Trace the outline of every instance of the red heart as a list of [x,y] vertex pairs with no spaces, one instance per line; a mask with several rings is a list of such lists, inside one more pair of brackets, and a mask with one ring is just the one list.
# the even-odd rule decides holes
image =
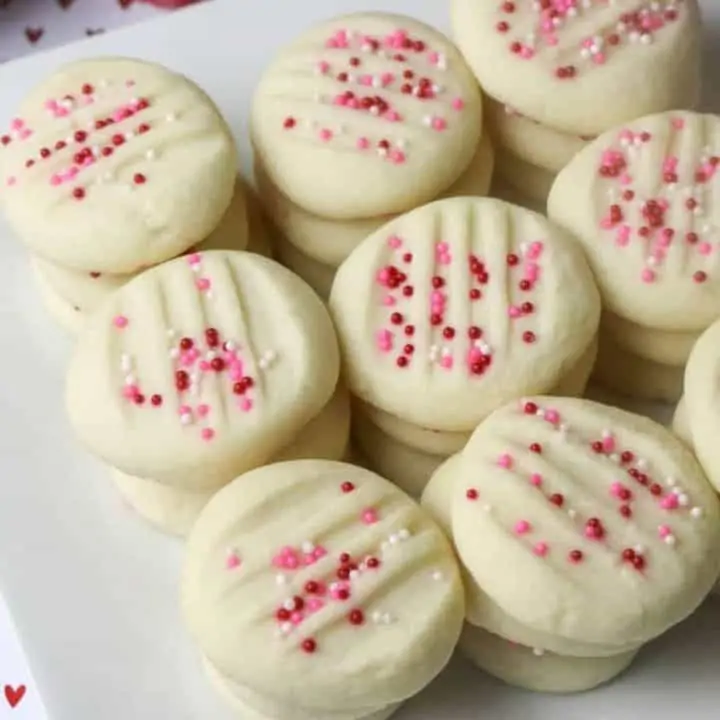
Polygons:
[[124,10],[127,9],[133,4],[134,0],[117,0],[119,7]]
[[26,686],[22,685],[13,688],[12,686],[6,685],[4,688],[4,695],[10,707],[14,708],[19,705],[26,693]]
[[25,34],[28,40],[31,44],[35,44],[41,39],[45,32],[43,28],[39,27],[36,28],[28,27],[25,30]]
[[59,5],[61,9],[65,10],[69,9],[72,4],[73,4],[75,0],[57,0],[58,4]]

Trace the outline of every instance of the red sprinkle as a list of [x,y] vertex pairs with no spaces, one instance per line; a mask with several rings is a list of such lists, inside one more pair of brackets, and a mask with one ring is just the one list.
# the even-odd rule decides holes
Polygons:
[[479,494],[477,490],[472,488],[467,490],[466,495],[467,499],[473,501],[477,500],[479,496]]
[[362,625],[365,619],[364,614],[361,609],[354,609],[349,613],[348,618],[350,624],[357,625]]
[[355,485],[351,482],[347,481],[342,483],[341,488],[342,492],[346,494],[349,493],[353,492],[355,489]]
[[316,652],[317,648],[317,644],[315,640],[308,638],[303,641],[301,645],[303,651],[308,654],[312,654]]

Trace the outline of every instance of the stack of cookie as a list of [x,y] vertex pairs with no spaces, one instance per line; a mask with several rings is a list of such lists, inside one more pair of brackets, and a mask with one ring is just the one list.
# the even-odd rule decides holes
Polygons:
[[464,571],[468,602],[466,630],[459,646],[477,666],[513,685],[549,692],[579,692],[613,679],[629,665],[641,647],[690,615],[710,592],[720,571],[720,503],[695,459],[671,433],[650,420],[585,400],[534,397],[510,404],[494,413],[479,427],[464,450],[441,466],[427,488],[422,503],[436,516],[451,537]]
[[601,299],[580,246],[539,214],[497,200],[473,198],[454,198],[434,202],[391,221],[359,245],[339,269],[329,302],[340,340],[346,381],[356,400],[354,440],[369,466],[418,497],[433,471],[444,459],[462,448],[477,425],[496,408],[514,398],[533,393],[582,394],[595,360]]
[[573,233],[583,245],[604,297],[600,350],[595,376],[604,385],[627,396],[676,402],[682,393],[683,371],[693,345],[703,331],[720,316],[720,274],[718,270],[718,234],[720,230],[720,209],[717,204],[720,158],[720,118],[687,112],[668,112],[627,123],[601,136],[580,154],[560,173],[547,203],[550,218]]
[[346,452],[351,425],[348,392],[338,383],[339,359],[336,337],[326,308],[304,282],[275,262],[248,252],[215,251],[189,254],[146,271],[112,294],[85,322],[68,370],[66,393],[68,413],[73,430],[88,450],[114,468],[115,482],[131,506],[162,530],[179,535],[187,533],[204,505],[219,489],[242,473],[273,461],[307,457],[340,460]]
[[592,138],[621,123],[650,113],[694,106],[699,92],[701,31],[697,0],[656,0],[652,2],[609,2],[602,0],[539,0],[535,2],[452,0],[452,21],[455,39],[489,98],[487,113],[498,151],[496,193],[501,197],[533,207],[543,207],[556,174]]
[[142,269],[170,259],[205,241],[208,246],[245,249],[249,236],[245,189],[237,179],[235,144],[228,127],[211,100],[192,82],[159,66],[135,60],[109,59],[78,62],[61,69],[32,91],[21,106],[8,134],[0,136],[0,176],[4,189],[0,196],[6,217],[19,238],[30,247],[43,296],[56,318],[71,330],[76,330],[87,313]]
[[485,195],[489,190],[493,167],[493,151],[483,127],[482,104],[476,81],[455,47],[442,33],[410,18],[377,13],[346,16],[316,27],[283,51],[267,69],[255,93],[251,120],[251,137],[255,152],[256,177],[262,201],[277,231],[276,251],[281,261],[311,284],[322,297],[327,297],[337,268],[361,241],[394,216],[443,196]]

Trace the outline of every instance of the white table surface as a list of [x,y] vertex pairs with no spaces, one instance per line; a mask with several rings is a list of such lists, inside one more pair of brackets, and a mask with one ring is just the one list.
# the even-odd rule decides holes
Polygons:
[[[122,505],[103,467],[84,454],[71,438],[63,410],[63,375],[70,344],[45,316],[35,292],[24,252],[0,224],[0,266],[5,273],[0,288],[0,588],[14,614],[52,720],[229,720],[233,717],[207,686],[195,651],[180,624],[175,593],[183,546],[151,530]],[[237,132],[246,168],[250,163],[243,133],[249,98],[258,75],[276,49],[313,22],[342,12],[366,9],[361,0],[218,0],[184,12],[0,66],[0,127],[12,114],[13,108],[29,87],[65,60],[101,54],[129,54],[162,62],[194,78],[214,97]],[[720,715],[720,603],[713,601],[689,622],[647,649],[632,671],[609,688],[577,697],[548,697],[512,690],[457,660],[435,684],[398,714],[398,720],[573,720],[716,720]],[[372,7],[416,15],[443,28],[447,25],[445,0],[374,0]],[[709,81],[720,66],[720,0],[703,0],[707,18],[706,59]],[[706,107],[720,109],[720,83],[707,101]]]

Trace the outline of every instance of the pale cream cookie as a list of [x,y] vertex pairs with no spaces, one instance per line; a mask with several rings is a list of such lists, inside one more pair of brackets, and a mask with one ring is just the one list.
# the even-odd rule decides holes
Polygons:
[[391,483],[366,470],[346,464],[323,461],[298,461],[268,466],[243,475],[216,495],[204,509],[189,538],[182,582],[182,607],[186,625],[224,692],[273,720],[344,720],[379,717],[424,688],[447,664],[459,639],[464,615],[464,592],[454,555],[443,533],[424,511]]
[[674,403],[678,401],[683,391],[683,380],[684,370],[683,366],[671,366],[638,357],[622,348],[608,335],[602,334],[597,360],[593,372],[593,381],[613,391],[625,396],[642,400],[659,401]]
[[547,203],[550,218],[574,234],[584,246],[602,292],[604,309],[647,329],[694,334],[703,330],[720,315],[720,254],[718,243],[720,216],[718,169],[720,165],[720,117],[684,112],[671,112],[640,119],[604,134],[578,154],[559,175]]
[[579,245],[541,216],[496,200],[461,198],[435,202],[398,218],[364,241],[341,266],[333,283],[330,306],[341,342],[350,392],[370,405],[422,428],[452,432],[469,432],[498,406],[533,389],[551,392],[584,355],[595,341],[600,311],[599,296]]
[[[389,216],[341,221],[320,217],[306,211],[283,196],[271,183],[260,165],[256,162],[255,175],[266,210],[281,234],[305,255],[321,264],[336,267],[340,265],[360,242],[391,220],[394,216]],[[484,134],[468,169],[441,197],[484,196],[488,194],[494,167],[494,152],[488,136]]]
[[455,46],[442,33],[409,17],[380,13],[363,13],[333,19],[313,28],[281,52],[266,70],[255,92],[251,116],[251,139],[259,162],[275,187],[295,204],[319,216],[338,220],[375,217],[402,212],[437,198],[461,176],[473,159],[467,148],[476,148],[482,134],[482,102],[477,83]]
[[[215,492],[182,490],[153,481],[135,477],[113,470],[113,478],[116,485],[130,506],[151,523],[166,533],[183,536],[188,534],[203,508],[213,496]],[[339,385],[333,397],[323,410],[302,429],[289,445],[284,448],[274,457],[268,460],[267,464],[289,460],[310,459],[343,460],[347,454],[350,435],[350,405],[349,396],[345,388]]]
[[581,2],[521,2],[517,0],[453,0],[451,4],[454,38],[487,93],[498,101],[551,128],[571,134],[593,135],[643,115],[683,107],[693,107],[699,95],[700,79],[701,23],[697,0],[585,0]]
[[478,627],[466,623],[460,641],[460,650],[467,658],[481,669],[511,685],[538,692],[567,694],[587,691],[609,682],[625,671],[631,664],[638,652],[633,651],[613,656],[597,658],[582,658],[565,656],[513,643]]
[[76,335],[82,327],[84,320],[81,310],[70,303],[57,292],[45,275],[37,259],[33,258],[31,262],[33,271],[33,275],[43,306],[57,325],[70,335]]
[[230,204],[236,175],[237,157],[234,140],[222,116],[207,95],[188,79],[157,65],[134,59],[100,58],[67,64],[33,90],[19,108],[6,133],[0,132],[0,204],[12,228],[34,253],[61,266],[87,272],[130,273],[176,256],[207,237],[216,228]]
[[353,418],[353,436],[355,444],[368,464],[368,467],[392,482],[414,498],[419,498],[430,479],[439,466],[443,463],[447,456],[422,451],[398,441],[384,432],[364,413],[356,408]]
[[530,119],[511,107],[486,97],[484,104],[489,127],[494,141],[498,148],[503,148],[509,153],[531,165],[556,175],[592,138],[564,133]]
[[[92,311],[110,294],[126,284],[137,273],[121,275],[93,271],[89,272],[70,269],[36,255],[35,261],[48,282],[60,296],[85,313]],[[233,199],[220,223],[203,242],[187,252],[201,252],[218,249],[233,250],[245,250],[249,239],[247,203],[245,185],[242,180],[237,180]]]
[[157,481],[173,488],[197,492],[216,490],[246,470],[262,465],[288,445],[309,420],[318,414],[334,394],[340,369],[334,328],[323,305],[305,283],[277,263],[251,253],[214,251],[180,258],[147,271],[116,292],[88,318],[69,366],[66,391],[68,413],[75,433],[89,451],[126,474]]
[[693,448],[693,442],[689,419],[686,405],[686,401],[683,395],[678,403],[673,416],[672,425],[672,429],[674,433],[690,447]]
[[556,177],[555,173],[533,165],[506,150],[499,148],[497,152],[497,161],[496,172],[498,177],[505,183],[516,189],[521,195],[539,203],[544,207],[546,203],[551,189]]
[[624,319],[610,312],[604,312],[601,318],[601,330],[604,335],[612,340],[613,344],[630,354],[655,363],[677,367],[684,366],[688,359],[692,348],[700,336],[699,332],[675,332],[655,330]]
[[[652,640],[691,614],[712,589],[720,572],[720,501],[690,451],[665,428],[645,418],[585,400],[542,397],[515,402],[494,413],[473,435],[455,470],[450,511],[453,541],[465,569],[494,605],[519,626],[569,644],[576,643],[624,652]],[[475,610],[472,623],[531,647],[554,650],[495,630],[492,612],[484,622]],[[513,573],[497,572],[500,567],[513,567]]]

